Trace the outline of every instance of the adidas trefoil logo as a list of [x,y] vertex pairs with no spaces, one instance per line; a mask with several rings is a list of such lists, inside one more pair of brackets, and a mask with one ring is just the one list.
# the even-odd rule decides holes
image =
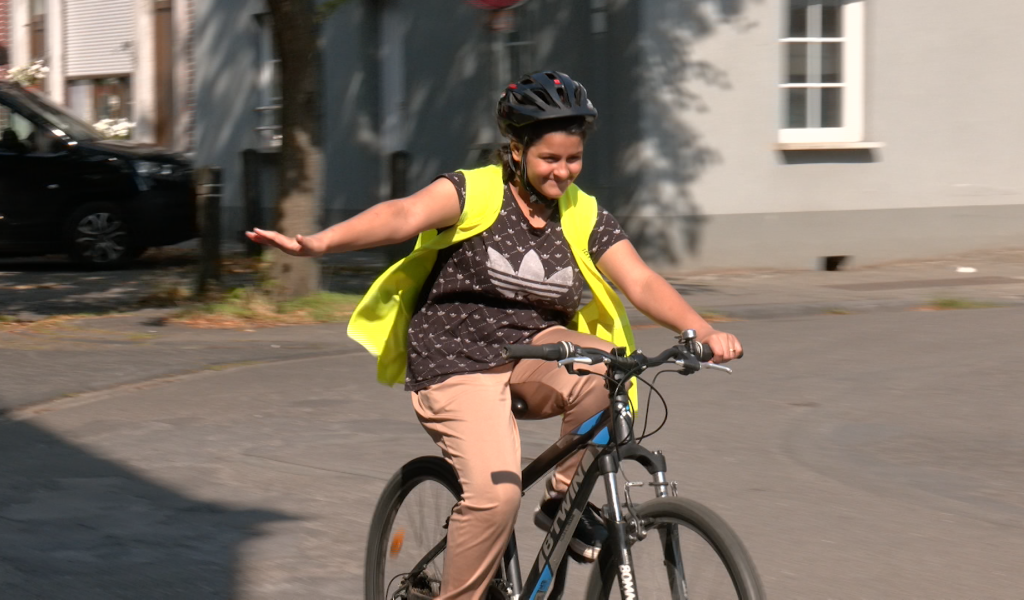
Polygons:
[[542,261],[535,250],[531,250],[524,256],[518,271],[513,268],[508,259],[492,248],[488,247],[488,259],[487,263],[488,273],[497,289],[506,297],[517,300],[531,297],[549,299],[554,299],[568,292],[573,282],[573,270],[571,266],[564,268],[546,279]]

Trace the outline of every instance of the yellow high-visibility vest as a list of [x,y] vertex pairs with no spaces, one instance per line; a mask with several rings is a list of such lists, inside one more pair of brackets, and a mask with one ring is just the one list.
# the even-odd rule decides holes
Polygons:
[[[389,385],[405,382],[408,329],[422,287],[434,265],[438,251],[486,231],[498,218],[504,195],[501,166],[491,166],[462,171],[466,181],[465,205],[457,224],[441,232],[430,230],[420,234],[414,249],[409,255],[392,266],[374,282],[353,313],[347,328],[348,335],[377,357],[377,377],[380,382]],[[570,329],[594,335],[617,346],[625,346],[631,353],[636,347],[623,304],[589,256],[589,240],[598,215],[597,201],[573,184],[558,201],[562,230],[580,270],[592,293],[593,300],[581,308],[569,324]],[[636,412],[636,385],[629,392]]]

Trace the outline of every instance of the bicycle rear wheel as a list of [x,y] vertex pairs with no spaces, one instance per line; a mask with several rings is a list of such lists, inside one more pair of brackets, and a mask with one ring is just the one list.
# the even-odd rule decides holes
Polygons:
[[[647,599],[698,600],[764,600],[765,594],[753,562],[738,536],[717,514],[695,501],[679,498],[658,498],[639,505],[636,510],[644,535],[638,537],[631,527],[631,547],[634,569],[630,576],[637,597]],[[617,551],[606,544],[592,570],[586,597],[592,600],[619,597],[619,560]]]
[[451,465],[439,457],[419,457],[405,464],[389,481],[379,499],[371,523],[366,555],[365,574],[365,591],[367,600],[420,600],[439,595],[448,519],[462,493],[461,486]]

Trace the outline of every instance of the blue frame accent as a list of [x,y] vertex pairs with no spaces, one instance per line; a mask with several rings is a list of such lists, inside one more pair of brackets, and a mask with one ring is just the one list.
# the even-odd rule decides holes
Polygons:
[[581,424],[574,430],[570,433],[573,434],[582,435],[588,433],[596,426],[604,412],[600,412]]
[[598,433],[595,436],[592,440],[592,443],[598,445],[607,445],[610,440],[610,435],[609,428],[605,427]]
[[535,600],[538,594],[542,592],[546,592],[549,588],[553,578],[551,571],[550,566],[546,565],[540,576],[537,585],[530,598],[530,600]]

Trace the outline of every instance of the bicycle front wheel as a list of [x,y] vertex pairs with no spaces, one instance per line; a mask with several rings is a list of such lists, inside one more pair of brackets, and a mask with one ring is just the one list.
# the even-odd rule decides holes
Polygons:
[[644,503],[636,508],[637,526],[630,527],[630,542],[634,568],[632,573],[622,572],[617,551],[606,544],[593,568],[588,586],[587,598],[593,600],[619,598],[620,576],[638,598],[684,600],[764,600],[766,596],[753,562],[738,536],[718,515],[700,503],[683,498],[659,498]]
[[365,591],[367,600],[418,600],[432,598],[439,594],[449,516],[462,494],[461,486],[451,465],[439,457],[420,457],[404,465],[389,481],[379,499],[370,527],[365,566]]

